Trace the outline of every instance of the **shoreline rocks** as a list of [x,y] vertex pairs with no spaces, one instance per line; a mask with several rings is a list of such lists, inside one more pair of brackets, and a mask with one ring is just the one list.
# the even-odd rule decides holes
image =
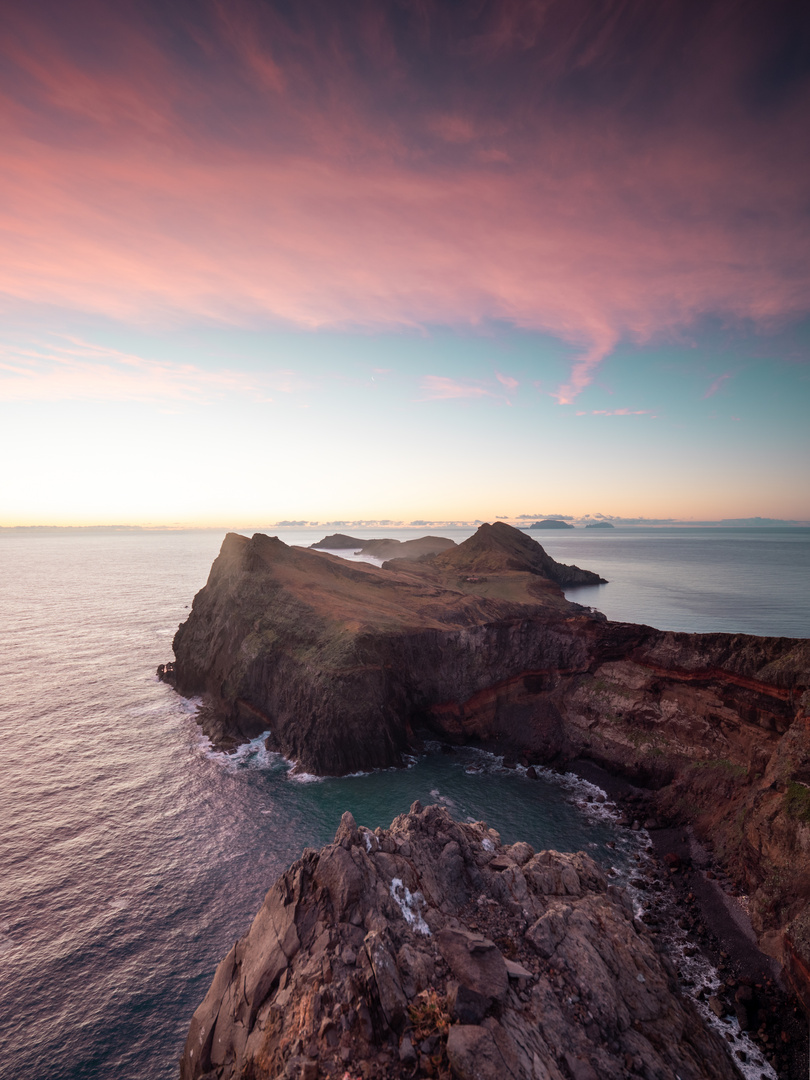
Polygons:
[[220,964],[206,998],[194,1014],[181,1064],[181,1080],[270,1080],[278,1077],[305,1078],[451,1076],[459,1080],[570,1080],[620,1080],[631,1074],[695,1080],[738,1077],[723,1040],[705,1027],[692,1002],[680,994],[669,961],[657,952],[650,930],[635,918],[627,892],[609,886],[598,866],[585,854],[536,853],[525,842],[506,846],[484,823],[460,824],[444,808],[415,805],[386,829],[367,830],[345,813],[333,843],[318,852],[309,850],[273,885],[249,931]]

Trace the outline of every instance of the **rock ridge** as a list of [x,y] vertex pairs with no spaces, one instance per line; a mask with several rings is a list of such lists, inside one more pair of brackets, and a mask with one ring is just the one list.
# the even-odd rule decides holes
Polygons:
[[658,954],[648,929],[635,916],[626,891],[609,886],[599,867],[584,853],[535,852],[526,842],[507,845],[485,823],[460,824],[443,807],[415,804],[387,829],[358,827],[350,813],[344,814],[333,843],[318,851],[309,849],[275,882],[249,930],[219,965],[207,996],[194,1014],[181,1063],[181,1080],[269,1080],[273,1078],[453,1076],[458,1080],[622,1080],[630,1074],[685,1080],[739,1077],[720,1038],[704,1026],[691,1001],[679,994],[670,963]]

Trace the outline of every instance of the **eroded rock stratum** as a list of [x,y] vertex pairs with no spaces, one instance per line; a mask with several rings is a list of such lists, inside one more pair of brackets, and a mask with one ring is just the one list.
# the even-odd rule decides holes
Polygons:
[[334,842],[320,851],[308,850],[272,887],[250,929],[220,964],[206,999],[195,1012],[181,1064],[181,1080],[269,1080],[273,1078],[451,1076],[463,1080],[621,1080],[630,1073],[668,1080],[730,1080],[737,1075],[720,1038],[704,1026],[691,1002],[680,995],[644,924],[637,922],[625,891],[608,886],[598,866],[585,854],[536,853],[525,842],[506,846],[484,823],[457,824],[445,808],[415,804],[386,830],[361,828],[345,813]]

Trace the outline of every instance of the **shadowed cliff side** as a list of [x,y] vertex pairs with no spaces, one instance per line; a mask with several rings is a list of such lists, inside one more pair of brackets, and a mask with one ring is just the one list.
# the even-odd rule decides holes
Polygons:
[[[752,899],[752,917],[765,947],[781,956],[783,929],[807,908],[810,888],[810,641],[723,634],[678,634],[614,622],[566,600],[559,583],[595,579],[589,572],[556,564],[532,538],[502,523],[483,526],[464,544],[416,561],[396,559],[380,568],[285,545],[275,537],[227,535],[209,578],[173,641],[177,661],[169,677],[182,694],[204,694],[203,727],[218,745],[227,747],[269,730],[269,743],[309,772],[339,774],[398,764],[421,730],[452,743],[472,743],[533,763],[558,763],[582,755],[659,791],[659,812],[669,820],[693,822]],[[796,971],[810,966],[805,934],[795,933]]]
[[[402,571],[349,562],[321,552],[288,547],[274,537],[227,535],[205,588],[195,597],[191,614],[175,635],[174,684],[183,694],[205,694],[210,707],[205,718],[206,731],[222,746],[271,730],[275,745],[309,771],[339,773],[398,764],[412,737],[412,724],[433,724],[432,707],[438,703],[467,701],[472,695],[524,672],[579,670],[589,666],[586,626],[596,618],[565,599],[560,588],[540,572],[551,561],[537,544],[504,525],[506,546],[479,540],[418,562],[404,561]],[[554,755],[562,746],[557,715],[552,714],[546,731],[536,730],[534,752]],[[478,581],[473,569],[487,569],[487,582]],[[512,533],[520,543],[514,551]]]
[[482,823],[458,824],[444,808],[415,805],[387,830],[358,828],[351,815],[345,813],[333,844],[319,851],[309,850],[273,885],[250,929],[220,964],[205,1000],[194,1014],[181,1063],[181,1080],[359,1076],[381,1078],[452,1075],[457,1080],[623,1080],[629,1074],[686,1080],[732,1080],[737,1077],[722,1039],[704,1026],[691,1002],[679,994],[670,964],[659,956],[647,927],[634,919],[631,901],[624,891],[609,887],[597,865],[585,854],[535,853],[527,843],[502,846],[498,834]]

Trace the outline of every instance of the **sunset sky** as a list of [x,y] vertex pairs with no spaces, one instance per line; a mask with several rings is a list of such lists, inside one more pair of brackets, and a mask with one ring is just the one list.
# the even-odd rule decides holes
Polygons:
[[110,523],[227,525],[302,519],[469,520],[537,513],[711,520],[754,516],[810,521],[810,15],[806,4],[759,0],[587,0],[229,0],[4,2],[0,22],[0,450],[0,525]]

